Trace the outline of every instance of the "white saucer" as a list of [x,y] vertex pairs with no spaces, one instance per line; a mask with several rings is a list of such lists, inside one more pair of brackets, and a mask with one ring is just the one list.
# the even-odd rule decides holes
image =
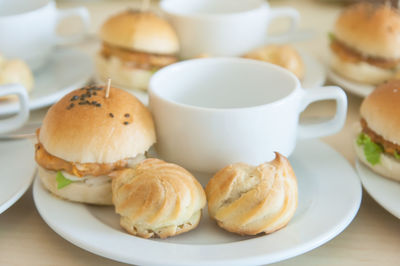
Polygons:
[[395,216],[400,219],[400,182],[399,182],[385,178],[377,174],[372,171],[358,160],[357,160],[356,164],[356,168],[359,175],[362,183],[367,192],[384,208],[389,212]]
[[[320,63],[317,59],[308,53],[299,49],[300,56],[302,57],[305,67],[305,74],[303,80],[301,81],[303,88],[307,89],[308,88],[320,87],[325,83],[326,77],[326,70],[324,65]],[[145,105],[148,105],[149,100],[147,91],[145,91],[122,88],[134,95]],[[96,76],[95,78],[96,82],[100,83],[104,82],[100,78]]]
[[[86,54],[76,50],[61,48],[54,51],[50,60],[38,73],[34,73],[35,84],[33,89],[29,96],[30,100],[29,105],[30,109],[33,110],[48,106],[54,103],[69,92],[84,85],[91,77],[93,73],[93,66],[92,59]],[[16,113],[19,107],[17,102],[4,101],[6,102],[0,102],[0,115],[6,115]]]
[[[299,185],[299,205],[294,217],[286,227],[277,232],[270,235],[262,235],[255,237],[242,237],[224,231],[210,220],[205,210],[200,224],[197,229],[182,235],[164,240],[149,240],[129,235],[119,227],[119,218],[114,212],[112,207],[97,207],[64,201],[48,193],[42,186],[39,179],[35,179],[33,194],[36,206],[42,217],[53,230],[70,242],[93,253],[115,260],[127,263],[142,265],[236,265],[265,264],[275,262],[299,255],[315,248],[325,243],[343,231],[350,223],[358,211],[362,193],[360,181],[351,165],[339,154],[327,145],[317,140],[300,142],[290,160],[296,173]],[[207,181],[201,178],[203,185]]]
[[372,85],[364,84],[355,82],[344,78],[334,72],[333,70],[329,69],[328,72],[328,78],[333,82],[341,87],[345,90],[351,93],[361,97],[365,97],[369,95],[374,89],[375,87]]
[[0,213],[4,212],[7,209],[19,199],[23,195],[30,185],[34,176],[36,165],[34,161],[34,151],[33,144],[27,140],[22,140],[20,141],[14,141],[0,142]]

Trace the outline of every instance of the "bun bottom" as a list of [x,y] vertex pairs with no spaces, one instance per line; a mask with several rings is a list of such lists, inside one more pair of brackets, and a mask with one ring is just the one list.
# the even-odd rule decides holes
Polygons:
[[55,195],[59,197],[70,201],[93,204],[100,205],[112,205],[112,201],[111,182],[109,182],[97,185],[89,185],[84,182],[75,182],[61,189],[58,189],[57,186],[56,176],[57,172],[48,170],[38,166],[38,173],[42,183],[46,189]]
[[362,146],[358,146],[355,140],[354,143],[354,148],[357,156],[360,160],[362,162],[375,172],[385,177],[398,181],[400,181],[400,161],[389,155],[382,153],[380,157],[380,163],[373,165],[368,162],[365,156]]
[[125,65],[123,63],[119,58],[112,56],[108,59],[104,57],[101,54],[97,54],[95,58],[95,62],[99,78],[105,81],[111,77],[113,86],[129,89],[143,90],[146,91],[148,87],[149,81],[153,73],[149,70],[145,70]]
[[368,84],[375,85],[379,84],[394,77],[395,72],[374,66],[365,62],[353,63],[348,62],[344,61],[333,52],[331,50],[330,60],[330,64],[332,69],[337,73],[347,79],[355,81],[360,83],[364,83]]
[[144,224],[137,225],[131,222],[131,220],[127,217],[121,217],[120,221],[120,225],[127,231],[132,235],[139,236],[145,238],[157,237],[164,238],[181,234],[189,231],[197,227],[200,221],[201,217],[201,210],[195,212],[189,220],[184,223],[180,225],[172,225],[154,229],[155,228],[147,228]]

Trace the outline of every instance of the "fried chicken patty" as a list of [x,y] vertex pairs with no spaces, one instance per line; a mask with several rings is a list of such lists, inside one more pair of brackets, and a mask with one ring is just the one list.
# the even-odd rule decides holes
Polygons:
[[389,59],[373,57],[365,56],[344,44],[338,40],[334,38],[331,42],[330,46],[333,52],[340,58],[344,61],[354,63],[365,62],[369,64],[380,68],[387,69],[393,69],[397,67],[400,63],[400,59]]
[[383,147],[385,153],[387,153],[394,156],[395,152],[399,154],[400,149],[400,145],[398,145],[389,141],[385,140],[383,137],[376,133],[368,127],[367,122],[363,119],[361,119],[362,132],[370,137],[372,142],[379,144]]
[[104,42],[100,54],[106,58],[113,56],[117,57],[126,64],[132,65],[138,68],[146,70],[151,70],[160,68],[178,61],[177,57],[172,55],[151,54],[151,53],[140,52],[118,47],[110,45]]
[[83,163],[69,162],[48,153],[39,141],[35,146],[36,149],[35,154],[35,159],[38,164],[42,167],[48,170],[61,171],[65,171],[68,173],[78,177],[89,176],[98,176],[107,175],[111,172],[115,170],[119,170],[127,167],[128,163],[128,159],[122,160],[117,161],[113,163]]

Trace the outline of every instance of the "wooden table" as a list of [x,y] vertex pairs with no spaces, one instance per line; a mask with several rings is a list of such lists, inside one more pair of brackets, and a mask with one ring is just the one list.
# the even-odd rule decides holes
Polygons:
[[[276,264],[279,265],[400,265],[400,221],[382,208],[364,191],[363,198],[360,210],[355,219],[343,233],[324,245],[308,253]],[[122,265],[121,263],[115,262],[90,253],[75,246],[62,238],[49,228],[39,215],[34,206],[31,190],[29,190],[16,204],[0,215],[0,265]],[[316,56],[320,57],[324,55],[327,43],[327,33],[332,26],[335,18],[340,10],[340,6],[325,4],[319,1],[303,0],[273,1],[271,6],[292,6],[298,9],[302,16],[302,28],[314,29],[318,35],[312,40],[299,44],[303,48],[313,52]],[[354,165],[355,155],[351,148],[352,140],[352,126],[359,118],[358,110],[361,102],[360,98],[348,94],[349,106],[347,122],[342,131],[335,135],[323,139]],[[128,6],[133,7],[138,6],[138,1],[95,1],[58,1],[58,7],[70,7],[80,5],[88,7],[92,15],[93,33],[97,31],[103,20],[111,14]],[[306,115],[317,116],[331,115],[335,108],[331,102],[324,102],[315,104],[306,111]],[[90,43],[76,47],[90,53],[95,53],[97,44]],[[30,121],[40,121],[45,113],[46,109],[33,112]]]

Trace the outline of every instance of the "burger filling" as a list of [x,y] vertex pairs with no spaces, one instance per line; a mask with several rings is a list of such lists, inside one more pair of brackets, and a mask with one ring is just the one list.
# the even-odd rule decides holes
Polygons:
[[390,59],[375,57],[368,56],[361,53],[349,47],[345,44],[339,40],[332,34],[330,34],[330,46],[332,51],[342,60],[351,63],[357,63],[364,62],[377,67],[387,70],[391,70],[396,71],[400,64],[400,59]]
[[123,169],[128,167],[131,168],[146,158],[143,153],[133,158],[129,158],[117,161],[113,163],[85,163],[69,162],[48,153],[39,141],[36,145],[35,160],[40,166],[48,170],[56,171],[57,173],[56,180],[58,184],[58,188],[60,189],[74,182],[84,182],[89,185],[97,185],[109,182],[112,180],[107,176],[113,171]]
[[165,55],[149,53],[142,52],[131,50],[124,48],[113,46],[103,42],[102,50],[101,51],[101,55],[107,59],[113,56],[118,58],[127,66],[133,67],[145,70],[155,71],[163,67],[178,61],[176,56],[170,55]]
[[391,142],[386,140],[381,136],[369,128],[365,120],[363,118],[361,121],[362,131],[359,135],[357,139],[357,145],[362,146],[363,148],[364,154],[368,162],[374,165],[380,163],[380,156],[383,152],[384,154],[392,156],[397,159],[400,159],[400,145]]

